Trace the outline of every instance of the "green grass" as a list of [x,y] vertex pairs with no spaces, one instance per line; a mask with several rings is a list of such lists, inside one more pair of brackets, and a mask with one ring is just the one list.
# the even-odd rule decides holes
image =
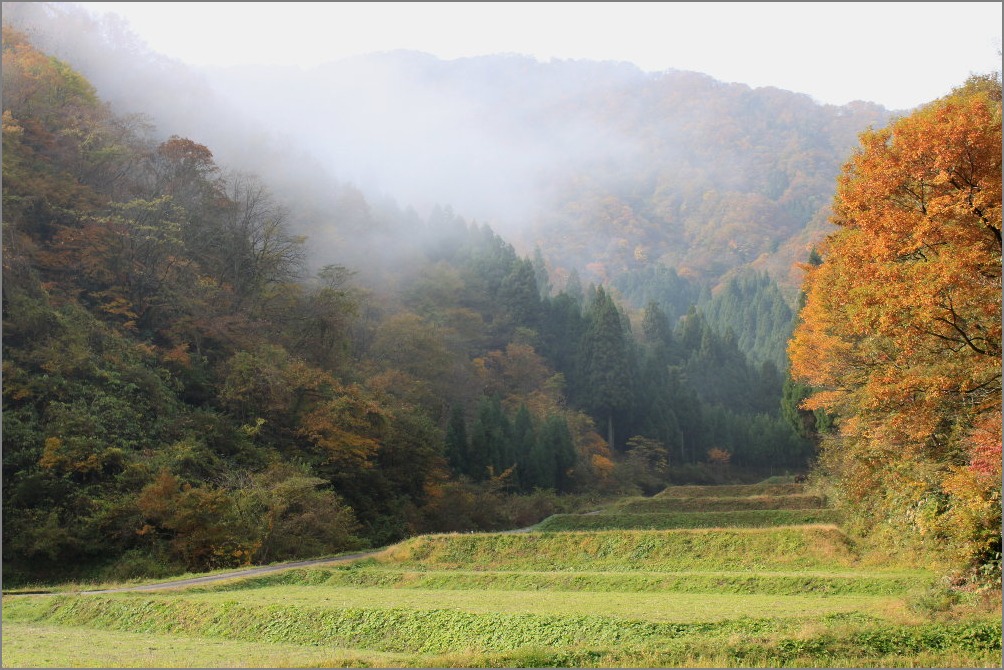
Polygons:
[[660,622],[589,614],[485,611],[478,612],[432,607],[415,608],[333,607],[304,603],[237,601],[200,601],[185,597],[117,596],[53,598],[44,611],[6,603],[4,616],[7,620],[115,630],[133,633],[169,634],[276,644],[323,645],[382,651],[422,653],[443,653],[460,648],[481,651],[503,651],[526,645],[571,646],[586,644],[628,644],[637,646],[676,635],[790,629],[797,619],[772,619],[759,621],[742,617],[712,621]]
[[732,485],[702,485],[670,486],[654,496],[659,498],[672,497],[690,498],[695,497],[732,497],[766,495],[795,495],[805,493],[805,485],[800,483],[772,483],[763,482],[756,484]]
[[290,570],[271,575],[188,589],[192,592],[232,591],[279,586],[344,586],[377,587],[384,589],[431,589],[497,591],[587,591],[601,593],[717,593],[779,595],[901,595],[930,588],[935,576],[926,572],[873,573],[861,570],[821,572],[800,571],[787,573],[747,572],[549,572],[517,571],[413,571],[368,565],[364,567]]
[[85,667],[217,668],[230,667],[393,667],[407,660],[407,655],[289,644],[263,645],[253,642],[162,634],[128,632],[56,625],[32,624],[4,621],[2,661],[4,668]]
[[479,591],[471,589],[389,589],[377,587],[278,586],[239,592],[209,592],[159,596],[124,594],[115,596],[126,602],[159,602],[164,601],[214,605],[222,609],[230,607],[238,594],[240,606],[264,607],[276,603],[289,607],[349,610],[364,609],[454,610],[479,614],[531,614],[573,616],[601,614],[605,617],[665,623],[717,622],[733,618],[788,618],[810,613],[817,615],[858,612],[877,617],[896,609],[901,599],[866,595],[819,595],[815,594],[779,595],[712,593],[690,593],[558,591]]
[[860,667],[977,667],[1000,668],[999,635],[1000,621],[980,621],[946,626],[926,627],[855,625],[831,624],[822,629],[808,629],[794,633],[717,636],[690,636],[667,640],[657,649],[637,649],[633,648],[556,650],[525,648],[506,653],[462,657],[452,665],[449,657],[443,657],[436,667],[695,667],[837,668]]
[[839,513],[833,509],[785,510],[768,509],[764,510],[717,511],[703,512],[623,513],[613,513],[590,515],[560,514],[551,516],[533,528],[539,532],[551,532],[601,530],[660,530],[702,528],[745,528],[819,524],[832,524],[839,521]]
[[825,500],[821,496],[810,494],[792,494],[790,495],[755,495],[736,497],[715,497],[707,496],[685,497],[671,497],[629,498],[609,506],[603,513],[650,513],[731,511],[748,510],[791,510],[820,509],[825,507]]
[[727,571],[750,570],[822,570],[846,568],[854,565],[857,557],[845,535],[834,526],[805,526],[761,529],[699,529],[655,531],[639,530],[505,534],[455,534],[422,536],[405,541],[378,554],[376,558],[381,563],[426,570],[613,571],[617,572],[703,570]]

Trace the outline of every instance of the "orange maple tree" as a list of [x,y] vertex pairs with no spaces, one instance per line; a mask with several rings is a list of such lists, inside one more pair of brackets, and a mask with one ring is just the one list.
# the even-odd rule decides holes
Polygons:
[[837,432],[823,441],[823,461],[861,529],[901,544],[910,537],[933,549],[952,547],[976,563],[999,559],[1001,424],[1001,94],[999,76],[973,77],[963,87],[882,129],[861,134],[861,145],[839,178],[832,221],[840,227],[824,243],[822,265],[804,268],[806,301],[789,347],[793,376],[817,390],[805,403],[806,409],[823,409],[838,417]]

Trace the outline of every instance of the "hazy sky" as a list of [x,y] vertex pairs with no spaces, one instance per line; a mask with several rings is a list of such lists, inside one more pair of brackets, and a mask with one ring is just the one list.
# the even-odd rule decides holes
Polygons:
[[802,3],[696,2],[333,2],[287,3],[83,2],[97,12],[121,13],[153,50],[196,66],[253,63],[297,64],[305,67],[355,54],[401,49],[424,51],[446,59],[493,53],[520,53],[546,61],[552,58],[630,61],[646,71],[674,69],[700,71],[722,81],[776,87],[808,94],[821,103],[843,104],[856,99],[875,101],[891,109],[907,109],[945,94],[971,74],[1000,69],[1002,2],[806,2]]

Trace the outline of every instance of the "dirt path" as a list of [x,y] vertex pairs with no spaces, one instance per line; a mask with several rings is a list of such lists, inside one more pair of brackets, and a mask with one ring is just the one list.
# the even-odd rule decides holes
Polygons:
[[370,557],[380,552],[373,551],[353,554],[349,554],[331,558],[314,559],[246,569],[195,578],[183,579],[121,588],[81,591],[80,594],[99,594],[125,592],[146,591],[179,588],[243,577],[250,577],[289,569],[344,562]]
[[[245,569],[200,577],[167,581],[121,588],[80,591],[79,594],[105,594],[109,593],[149,591],[180,588],[238,578],[255,576],[289,569],[346,562],[370,557],[376,555],[380,550],[344,555],[331,558],[314,559]],[[505,534],[530,532],[532,527],[516,529],[500,532]],[[37,592],[35,593],[25,593],[20,595],[52,595],[56,592]]]

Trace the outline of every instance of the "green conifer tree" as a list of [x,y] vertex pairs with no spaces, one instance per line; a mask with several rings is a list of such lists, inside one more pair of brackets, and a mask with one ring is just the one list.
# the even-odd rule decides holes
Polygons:
[[598,287],[588,315],[588,326],[579,348],[579,374],[580,392],[585,406],[601,422],[606,426],[608,442],[611,446],[615,445],[615,414],[628,407],[631,400],[631,375],[628,342],[620,312],[613,300],[602,287]]

